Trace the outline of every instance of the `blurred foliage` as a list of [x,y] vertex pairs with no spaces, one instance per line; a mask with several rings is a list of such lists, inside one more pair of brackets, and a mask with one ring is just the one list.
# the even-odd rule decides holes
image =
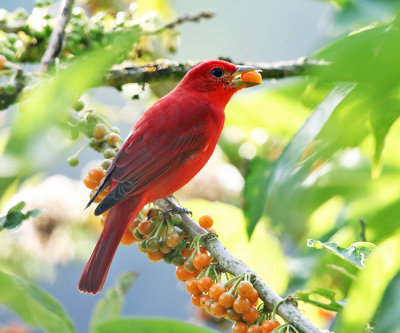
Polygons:
[[190,324],[173,320],[152,318],[151,319],[139,318],[120,318],[108,322],[102,325],[97,327],[95,333],[128,333],[133,331],[139,333],[145,333],[149,332],[160,333],[179,333],[183,332],[204,333],[212,333],[216,331],[204,328]]
[[0,302],[8,307],[18,314],[26,323],[34,327],[41,327],[45,332],[49,332],[71,333],[76,332],[74,326],[62,307],[60,303],[51,296],[31,283],[25,281],[16,276],[0,271]]
[[8,210],[7,215],[0,217],[0,231],[3,229],[10,229],[18,227],[22,222],[32,217],[36,217],[40,214],[40,210],[37,209],[31,210],[25,213],[22,213],[22,209],[24,208],[26,204],[22,201],[17,204]]
[[[208,212],[215,220],[215,227],[223,244],[237,257],[254,269],[274,291],[285,294],[301,289],[297,294],[299,299],[322,308],[339,312],[333,328],[336,332],[362,332],[372,325],[376,332],[392,333],[398,330],[400,268],[399,261],[400,161],[399,153],[400,131],[400,66],[400,20],[398,14],[398,2],[394,0],[331,0],[336,9],[326,33],[336,39],[311,57],[329,64],[305,77],[287,80],[235,97],[226,109],[226,126],[219,143],[229,162],[240,171],[245,181],[242,199],[242,209],[227,203],[192,200],[185,203],[196,218]],[[142,32],[156,29],[175,16],[171,2],[162,0],[138,1],[133,4],[118,2],[119,10],[129,10],[130,15],[107,10],[117,3],[112,0],[85,0],[87,14],[77,8],[67,30],[67,46],[62,58],[65,63],[48,76],[44,75],[35,80],[36,84],[23,91],[18,110],[7,115],[7,128],[0,130],[0,198],[8,198],[26,178],[46,169],[61,157],[71,143],[67,138],[72,106],[87,89],[100,84],[106,70],[125,57],[140,63],[150,61],[174,51],[177,46],[176,32],[144,36]],[[0,273],[1,301],[17,313],[30,324],[49,330],[64,321],[64,332],[73,331],[72,325],[58,303],[31,285],[5,273]],[[92,329],[96,332],[184,332],[210,332],[204,329],[173,321],[135,318],[119,319],[127,288],[122,279],[98,304],[92,318]],[[9,60],[39,60],[49,37],[54,21],[44,5],[34,13],[42,24],[36,27],[29,22],[19,33],[0,32],[0,46]],[[21,213],[22,204],[9,210],[11,220],[4,216],[0,222],[15,225],[33,213]],[[0,10],[0,23],[22,23],[26,18],[27,13],[17,12],[6,15]],[[150,86],[156,96],[170,88],[168,82]],[[359,217],[366,222],[365,237],[368,242],[361,242]],[[8,72],[2,79],[8,86],[16,72]],[[314,238],[313,247],[307,247],[308,238]],[[126,275],[128,286],[132,281],[132,275]],[[323,316],[316,314],[312,319],[318,321]],[[24,302],[15,302],[19,294]],[[324,325],[331,325],[332,316]],[[9,267],[16,263],[10,258]]]

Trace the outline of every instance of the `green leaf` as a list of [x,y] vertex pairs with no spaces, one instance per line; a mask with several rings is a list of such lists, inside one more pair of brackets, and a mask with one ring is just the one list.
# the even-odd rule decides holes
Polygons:
[[[304,302],[309,303],[321,308],[332,311],[338,312],[343,309],[343,305],[337,302],[335,298],[336,293],[333,290],[325,288],[318,288],[309,292],[296,291],[296,293],[298,300]],[[317,300],[310,298],[313,297],[314,299],[314,295],[325,300],[329,303]]]
[[348,300],[346,305],[334,328],[334,332],[346,333],[363,332],[366,326],[372,319],[381,300],[387,286],[400,270],[400,236],[398,235],[386,240],[378,246],[379,250],[373,252],[369,258],[365,268],[359,272],[358,277],[354,282],[351,287],[348,294]]
[[20,104],[20,112],[14,112],[10,132],[4,154],[0,159],[0,164],[10,177],[26,176],[46,168],[58,157],[62,154],[67,145],[62,143],[62,139],[66,134],[65,122],[70,115],[70,107],[85,90],[100,85],[103,81],[107,71],[114,63],[119,61],[125,53],[132,49],[132,45],[138,40],[140,33],[138,26],[126,31],[117,32],[110,40],[110,44],[75,58],[63,69],[48,79],[41,82],[25,94]]
[[136,273],[126,272],[119,278],[115,287],[108,290],[104,298],[99,301],[96,306],[93,312],[91,321],[91,325],[92,331],[95,331],[95,327],[106,322],[119,317],[125,300],[126,295],[132,285],[135,281],[137,277]]
[[245,178],[245,184],[243,193],[244,203],[244,212],[246,219],[247,234],[250,235],[256,224],[260,219],[263,213],[266,196],[265,188],[267,187],[268,182],[268,178],[270,174],[271,162],[265,159],[257,156],[249,162],[248,169]]
[[140,333],[181,333],[185,332],[196,333],[215,333],[216,331],[204,328],[190,324],[173,320],[152,318],[148,319],[140,318],[124,318],[122,319],[116,319],[108,322],[96,327],[96,333],[133,333],[131,332]]
[[[271,199],[278,190],[281,185],[291,176],[306,150],[315,139],[331,116],[335,109],[354,88],[356,84],[341,83],[334,88],[316,109],[306,121],[297,133],[293,137],[280,156],[274,166],[268,181],[268,185],[266,189],[266,196],[263,196],[259,203],[264,206],[264,211],[268,211],[270,207]],[[249,221],[247,227],[248,234],[251,235],[256,224],[253,220]]]
[[28,324],[33,327],[40,327],[43,331],[51,333],[57,332],[60,333],[72,333],[76,331],[72,322],[59,302],[50,295],[31,283],[23,280],[16,276],[0,271],[0,302],[16,313]]
[[397,274],[387,287],[383,296],[380,304],[372,322],[374,327],[374,333],[400,332],[400,323],[399,319],[400,307],[400,273]]
[[21,210],[25,207],[25,203],[26,202],[22,201],[17,204],[11,208],[8,211],[6,216],[0,217],[0,230],[5,229],[10,229],[18,227],[23,221],[31,217],[35,217],[39,215],[41,211],[41,210],[37,209],[31,210],[26,213],[22,213]]
[[363,269],[365,266],[365,261],[368,256],[375,250],[376,246],[375,244],[367,242],[358,242],[353,244],[348,248],[340,247],[337,243],[333,242],[328,242],[324,243],[320,241],[310,239],[306,242],[308,247],[313,247],[317,249],[324,249],[333,254],[341,258],[359,269]]

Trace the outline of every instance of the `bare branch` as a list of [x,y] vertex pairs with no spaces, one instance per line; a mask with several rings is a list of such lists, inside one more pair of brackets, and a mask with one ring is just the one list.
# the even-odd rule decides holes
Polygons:
[[[265,305],[270,307],[271,309],[283,299],[271,290],[256,274],[253,270],[233,256],[216,237],[206,237],[205,246],[210,253],[218,262],[222,268],[236,276],[246,273],[254,274],[256,277],[254,285]],[[295,326],[300,332],[307,333],[321,333],[322,331],[314,325],[305,317],[301,313],[296,307],[296,306],[289,302],[284,302],[278,307],[277,314]],[[182,218],[182,224],[180,227],[191,236],[194,238],[199,236],[208,235],[207,231],[201,227],[187,214],[181,214]],[[157,201],[155,204],[164,210],[168,210],[176,206],[175,200],[170,197],[165,198]]]
[[59,12],[57,16],[56,22],[57,22],[51,34],[49,43],[45,52],[41,60],[40,71],[42,72],[46,72],[51,62],[57,57],[60,52],[62,48],[62,44],[65,28],[69,20],[74,2],[74,0],[63,0],[61,4]]

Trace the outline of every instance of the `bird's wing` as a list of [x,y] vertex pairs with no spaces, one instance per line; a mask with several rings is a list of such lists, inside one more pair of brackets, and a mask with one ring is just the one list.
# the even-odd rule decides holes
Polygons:
[[189,158],[202,150],[209,140],[206,129],[209,122],[208,110],[203,108],[190,113],[189,117],[182,117],[178,123],[173,121],[174,114],[162,124],[158,124],[153,121],[145,121],[139,122],[116,156],[110,168],[107,173],[103,188],[111,183],[116,184],[106,197],[97,207],[95,213],[98,215],[130,196],[144,191],[155,181],[175,170]]

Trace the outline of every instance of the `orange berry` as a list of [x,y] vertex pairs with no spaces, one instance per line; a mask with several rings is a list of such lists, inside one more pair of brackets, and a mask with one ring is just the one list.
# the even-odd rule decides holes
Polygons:
[[121,141],[121,137],[117,134],[115,133],[111,133],[107,135],[107,142],[110,146],[114,147]]
[[209,299],[204,303],[204,307],[203,307],[207,312],[211,314],[211,305],[213,304],[214,300],[211,298]]
[[184,267],[185,266],[177,266],[176,269],[176,276],[179,281],[185,282],[191,278],[195,277],[194,276],[194,273],[191,273],[187,271]]
[[247,298],[245,298],[238,296],[235,300],[233,304],[233,309],[238,313],[243,314],[248,311],[251,305]]
[[200,226],[206,229],[211,228],[214,222],[211,216],[209,215],[204,215],[200,217],[199,222]]
[[248,311],[243,314],[242,317],[243,320],[248,323],[252,323],[256,321],[258,317],[258,311],[255,306],[251,306]]
[[[102,197],[98,195],[94,200],[93,202],[95,203],[99,203],[102,199]],[[98,189],[93,189],[90,194],[89,197],[92,198],[96,192],[97,190]]]
[[280,325],[279,321],[275,320],[266,320],[261,324],[263,331],[263,333],[268,333],[272,332],[275,328],[280,326]]
[[98,183],[93,181],[87,176],[85,176],[83,180],[84,183],[87,188],[91,189],[95,189],[98,185]]
[[138,226],[137,228],[139,233],[142,235],[147,235],[154,229],[149,221],[141,221]]
[[7,61],[7,59],[4,55],[0,55],[0,70],[3,70],[4,69],[4,65]]
[[253,287],[253,289],[250,295],[246,297],[249,299],[250,303],[255,304],[253,303],[258,303],[259,294],[257,290]]
[[238,321],[241,317],[241,315],[235,312],[232,308],[228,308],[226,311],[226,313],[225,317],[230,320],[234,322]]
[[257,324],[252,324],[254,325],[249,326],[247,330],[247,333],[263,333],[263,330],[261,326]]
[[126,246],[128,246],[132,244],[138,240],[133,236],[132,231],[128,230],[126,230],[123,235],[120,241],[120,243]]
[[147,254],[148,259],[152,262],[160,262],[164,257],[164,253],[158,250],[159,251],[152,252],[148,251]]
[[211,261],[211,259],[207,254],[203,253],[199,253],[195,255],[193,259],[193,264],[196,269],[201,270],[209,266]]
[[107,128],[104,124],[100,123],[99,123],[97,124],[96,124],[93,130],[93,133],[92,133],[95,138],[99,139],[103,138],[106,134],[107,132]]
[[219,300],[218,300],[220,304],[226,308],[230,308],[232,307],[235,300],[235,299],[232,293],[228,292],[224,292],[224,293],[220,295]]
[[186,289],[190,294],[195,295],[200,295],[201,293],[200,289],[199,289],[197,284],[197,280],[193,278],[192,278],[186,281]]
[[253,82],[258,84],[262,82],[262,77],[258,72],[254,71],[250,71],[241,74],[241,80],[247,82]]
[[237,289],[237,291],[240,296],[243,297],[250,297],[248,296],[252,294],[254,288],[253,287],[252,283],[248,281],[242,281],[238,284]]
[[237,322],[233,325],[232,330],[232,332],[239,333],[247,333],[247,330],[248,328],[246,324],[242,322]]
[[200,303],[201,296],[199,295],[192,295],[191,300],[192,304],[197,307],[200,307],[201,306]]
[[103,168],[99,167],[94,167],[96,168],[93,168],[88,171],[88,175],[87,175],[92,182],[97,182],[95,183],[100,184],[101,180],[104,178],[105,174],[105,172]]
[[203,309],[204,308],[206,301],[210,299],[210,296],[208,295],[201,295],[200,298],[200,305]]
[[220,283],[215,283],[210,287],[209,292],[209,294],[214,300],[218,301],[220,297],[226,290],[222,284]]
[[210,307],[210,313],[216,317],[222,317],[225,315],[226,311],[226,310],[219,302],[214,300]]
[[213,283],[213,280],[208,276],[204,276],[197,280],[198,288],[203,292],[208,292],[210,288]]
[[169,233],[166,239],[166,244],[171,247],[174,248],[179,245],[180,239],[180,235],[176,232],[174,232],[170,234]]

